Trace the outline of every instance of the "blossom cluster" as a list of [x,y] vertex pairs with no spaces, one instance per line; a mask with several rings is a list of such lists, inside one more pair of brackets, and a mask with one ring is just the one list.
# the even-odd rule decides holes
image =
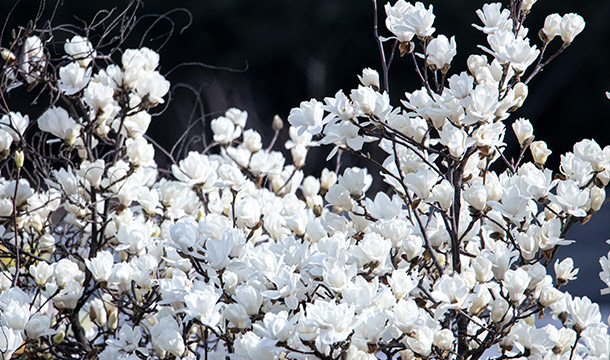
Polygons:
[[[0,122],[0,145],[9,176],[0,178],[0,359],[27,357],[125,359],[479,359],[493,351],[504,359],[610,359],[610,337],[598,305],[560,289],[579,274],[571,258],[554,259],[558,248],[574,243],[564,237],[573,224],[584,221],[601,208],[610,176],[610,145],[603,148],[592,140],[582,140],[561,157],[558,172],[544,167],[550,151],[529,120],[510,116],[527,99],[529,81],[549,62],[543,56],[556,37],[562,38],[555,57],[583,30],[584,22],[577,14],[549,15],[539,33],[543,47],[532,46],[523,22],[536,0],[487,4],[477,12],[487,43],[467,59],[467,70],[448,76],[457,45],[454,37],[435,35],[433,7],[401,0],[385,6],[386,26],[393,36],[382,40],[414,62],[423,86],[406,94],[400,105],[394,107],[377,70],[364,69],[357,88],[321,100],[304,101],[288,115],[290,160],[273,146],[285,123],[277,116],[272,124],[277,136],[266,147],[260,132],[246,128],[248,112],[232,108],[210,122],[212,143],[202,151],[192,151],[163,170],[155,160],[156,145],[146,136],[153,108],[163,103],[171,85],[159,71],[159,54],[147,48],[125,50],[116,64],[100,54],[85,36],[67,38],[60,60],[53,60],[43,36],[31,35],[24,40],[22,64],[8,56],[2,70],[15,86],[45,84],[56,100],[39,116],[7,111]],[[325,169],[317,176],[304,174],[309,148],[332,144],[329,159],[341,153],[363,159],[370,167]],[[508,159],[506,129],[521,147],[517,158]],[[373,171],[378,172],[390,190],[372,194]],[[602,278],[610,287],[610,259],[602,258]],[[547,313],[557,321],[540,327],[535,319]],[[375,145],[386,153],[376,160],[368,150]]]

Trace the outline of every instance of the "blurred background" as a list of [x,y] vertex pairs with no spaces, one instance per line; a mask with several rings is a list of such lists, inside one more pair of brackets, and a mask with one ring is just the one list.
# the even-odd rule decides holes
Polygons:
[[[379,54],[373,35],[373,8],[371,0],[188,0],[161,1],[144,0],[139,12],[140,20],[126,43],[126,47],[136,47],[141,43],[161,53],[161,70],[173,84],[173,98],[163,113],[153,121],[149,133],[166,148],[171,147],[188,126],[189,121],[203,116],[209,120],[222,114],[231,106],[249,111],[249,127],[257,128],[267,143],[272,138],[271,122],[275,113],[286,119],[292,107],[298,106],[301,101],[333,95],[339,88],[347,92],[358,85],[357,76],[365,66],[380,70]],[[537,140],[545,140],[553,152],[548,161],[549,168],[557,168],[560,154],[570,150],[574,143],[584,138],[594,138],[602,146],[610,144],[610,102],[605,95],[610,86],[610,0],[556,0],[536,2],[525,23],[533,43],[542,46],[537,35],[547,14],[576,12],[585,18],[586,28],[567,49],[530,83],[528,100],[511,118],[524,117],[533,121]],[[560,255],[573,256],[581,272],[572,290],[577,295],[587,295],[600,301],[609,301],[598,294],[603,284],[596,275],[599,271],[598,258],[610,249],[604,241],[610,237],[610,203],[585,226],[576,225],[567,236],[578,243],[562,250]],[[468,54],[483,54],[476,44],[485,44],[485,36],[470,25],[480,22],[475,12],[485,2],[477,0],[459,1],[422,1],[434,6],[436,33],[456,37],[458,51],[449,74],[465,71]],[[125,7],[126,0],[64,0],[54,15],[54,24],[89,23],[100,10]],[[390,70],[390,94],[394,105],[409,92],[421,87],[409,58],[396,58]],[[40,4],[39,0],[12,1],[0,1],[0,13],[5,18],[11,13],[5,25],[7,30],[27,24]],[[316,174],[325,166],[334,168],[334,164],[324,163],[328,148],[311,153],[305,172]],[[379,2],[379,31],[382,36],[390,36],[384,24],[383,2]],[[512,131],[508,130],[506,138],[510,152],[519,147],[513,140]],[[56,2],[48,1],[43,12],[48,19]],[[209,137],[206,121],[196,131]],[[560,44],[556,39],[547,53],[551,54]],[[198,62],[207,66],[186,65],[176,68],[181,63]],[[353,161],[343,156],[343,167]]]

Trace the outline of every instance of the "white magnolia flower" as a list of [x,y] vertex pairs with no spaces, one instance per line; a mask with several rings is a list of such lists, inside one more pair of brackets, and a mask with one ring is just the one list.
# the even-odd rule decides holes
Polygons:
[[562,261],[556,260],[554,267],[558,283],[563,284],[567,283],[569,281],[576,279],[576,275],[577,275],[580,269],[574,269],[573,264],[574,266],[573,259],[568,257]]
[[234,344],[236,358],[247,360],[274,360],[277,356],[274,351],[276,341],[269,339],[259,337],[253,331],[248,331],[236,340]]
[[571,44],[575,37],[583,31],[585,26],[585,22],[583,18],[579,15],[572,13],[570,13],[563,16],[559,27],[560,29],[560,34],[562,39],[565,44]]
[[443,329],[435,333],[434,337],[433,344],[444,350],[450,350],[453,346],[453,345],[455,338],[452,331],[449,329]]
[[260,291],[254,287],[250,285],[245,284],[237,287],[235,291],[235,300],[244,307],[249,315],[253,315],[258,313],[260,308],[262,304],[263,298]]
[[153,145],[148,143],[144,137],[139,137],[135,139],[131,138],[127,139],[125,143],[127,155],[131,164],[135,166],[154,166],[154,154],[155,154]]
[[224,116],[221,116],[211,121],[211,128],[214,134],[214,141],[215,141],[221,144],[229,144],[234,140],[241,135],[241,128],[237,126],[228,118]]
[[377,99],[375,90],[369,87],[359,86],[358,89],[353,89],[351,92],[350,97],[354,104],[364,112],[365,114],[369,115],[374,113],[376,109]]
[[60,289],[57,295],[53,298],[54,304],[57,308],[62,309],[74,309],[82,295],[84,290],[83,286],[78,282],[74,280],[70,280]]
[[29,115],[23,115],[19,112],[9,112],[8,114],[4,115],[0,118],[0,129],[9,134],[12,138],[12,142],[18,142],[24,134],[29,124]]
[[456,127],[451,124],[452,123],[447,122],[443,127],[440,133],[440,142],[448,148],[450,155],[457,159],[460,159],[466,150],[472,140],[468,138],[468,137],[464,130]]
[[512,127],[521,147],[524,147],[527,143],[533,139],[533,126],[529,120],[522,118],[518,118],[512,125]]
[[521,11],[525,12],[529,12],[534,4],[538,1],[536,0],[523,0],[521,4]]
[[605,333],[605,325],[601,324],[601,316],[599,306],[598,304],[592,303],[590,299],[586,297],[575,297],[568,301],[568,307],[573,325],[573,328],[577,333],[590,327],[603,327]]
[[55,281],[58,285],[62,287],[67,285],[70,281],[75,281],[79,283],[84,280],[84,274],[79,268],[77,264],[70,260],[65,258],[57,262],[54,267],[54,275]]
[[499,30],[509,30],[512,26],[512,22],[510,18],[510,10],[506,9],[502,9],[502,4],[498,2],[499,3],[484,4],[482,8],[475,12],[483,24],[483,27],[473,24],[474,27],[487,34],[492,34]]
[[530,144],[530,149],[535,162],[540,165],[544,165],[548,157],[553,151],[549,150],[545,142],[543,141],[535,141]]
[[424,4],[420,2],[416,2],[415,5],[408,4],[403,14],[402,22],[397,27],[399,31],[404,31],[404,29],[411,31],[416,35],[420,37],[425,37],[430,36],[434,33],[435,29],[432,25],[433,25],[435,17],[433,13],[433,6],[431,5],[426,9]]
[[10,328],[14,330],[24,330],[29,319],[31,315],[30,310],[30,304],[23,304],[15,300],[11,300],[3,309],[2,316],[2,325]]
[[159,103],[164,103],[163,97],[169,92],[170,84],[158,71],[141,71],[138,76],[135,87],[135,90],[138,96],[143,99],[147,99],[151,104],[155,105]]
[[322,103],[312,98],[310,101],[305,101],[301,102],[300,107],[291,109],[288,121],[292,126],[299,128],[299,134],[302,134],[305,130],[312,134],[316,134],[320,132],[325,122],[323,118],[324,112],[324,108]]
[[23,343],[22,332],[18,330],[15,330],[5,326],[0,326],[0,333],[4,335],[0,337],[0,353],[3,360],[7,360],[11,359],[14,353]]
[[85,259],[85,263],[87,267],[96,281],[107,281],[111,273],[114,262],[114,258],[112,254],[108,251],[101,251],[92,259]]
[[362,72],[362,75],[358,75],[358,77],[360,81],[363,86],[369,86],[379,90],[380,87],[379,74],[377,71],[370,68],[364,68]]
[[450,64],[454,56],[457,54],[456,47],[455,37],[452,36],[450,40],[444,35],[439,35],[439,36],[430,41],[426,49],[427,55],[427,61],[433,68],[440,69],[444,71]]
[[73,95],[85,88],[89,82],[91,74],[91,68],[82,68],[78,62],[72,62],[67,65],[60,68],[59,71],[59,76],[58,87],[65,95]]
[[480,47],[495,56],[498,61],[503,64],[508,62],[516,72],[521,73],[525,71],[536,59],[540,52],[535,46],[530,46],[528,38],[521,38],[517,36],[510,30],[500,30],[488,35],[488,40],[491,50],[484,47]]
[[99,159],[92,163],[87,160],[83,161],[80,166],[80,170],[77,172],[79,176],[87,180],[93,188],[97,188],[100,186],[102,177],[105,171],[105,163],[103,159]]
[[70,39],[66,39],[64,46],[64,50],[71,58],[79,63],[79,65],[85,68],[88,66],[96,55],[96,52],[93,48],[91,42],[87,39],[77,35],[76,35]]
[[368,174],[367,168],[359,168],[353,167],[351,168],[347,168],[342,175],[340,175],[338,179],[338,183],[343,187],[348,190],[351,195],[358,198],[362,197],[371,185],[372,183],[372,176]]
[[37,285],[42,286],[46,285],[47,281],[53,276],[54,271],[52,266],[42,260],[35,265],[30,265],[29,270],[30,274],[33,276],[35,281]]
[[586,206],[589,201],[589,197],[590,189],[585,189],[581,190],[575,182],[571,180],[567,180],[565,181],[559,181],[557,188],[557,194],[551,196],[552,198],[564,211],[573,216],[580,217],[586,217]]
[[403,0],[398,0],[393,6],[388,2],[385,6],[385,11],[387,15],[385,23],[388,30],[394,34],[398,40],[402,42],[406,42],[411,41],[415,33],[412,29],[407,27],[403,25],[406,10],[413,6],[413,5]]
[[561,35],[561,30],[560,25],[563,17],[556,13],[548,15],[545,19],[544,26],[542,31],[546,37],[546,41],[550,41],[555,37]]
[[410,173],[405,175],[404,177],[407,182],[411,184],[411,190],[421,199],[427,199],[431,195],[430,192],[434,185],[438,182],[439,178],[438,174],[434,171],[429,169],[423,169],[415,173]]
[[196,318],[203,324],[207,326],[214,327],[218,324],[221,318],[220,308],[221,310],[221,304],[217,304],[220,296],[211,285],[201,285],[204,289],[192,289],[184,298],[184,302],[186,306],[185,312],[189,318]]
[[531,279],[527,272],[519,267],[518,269],[514,270],[508,270],[504,276],[503,285],[508,291],[511,301],[515,304],[520,304],[525,298],[524,292],[527,288]]
[[49,335],[54,332],[50,329],[51,325],[51,316],[42,314],[38,312],[30,317],[27,324],[25,328],[25,333],[29,339],[37,339],[45,335]]
[[38,120],[38,125],[41,131],[48,132],[65,141],[69,144],[73,144],[79,134],[81,127],[75,120],[71,118],[67,111],[60,107],[52,107],[43,113]]
[[253,331],[263,338],[270,339],[276,339],[279,341],[288,341],[294,333],[295,329],[295,324],[296,316],[289,320],[287,311],[281,311],[277,314],[271,313],[266,313],[263,319],[263,323],[257,323],[253,325]]
[[133,327],[129,325],[123,325],[118,332],[118,336],[114,339],[109,340],[109,344],[127,353],[130,353],[138,349],[140,341],[142,337],[141,329],[139,326]]

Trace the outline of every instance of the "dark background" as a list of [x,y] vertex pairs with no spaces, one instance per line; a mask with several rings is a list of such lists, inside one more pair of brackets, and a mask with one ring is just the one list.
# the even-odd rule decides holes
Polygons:
[[[143,40],[143,34],[156,18],[143,16],[126,45],[136,48],[142,39],[145,46],[158,49],[173,23],[174,33],[161,50],[161,74],[184,62],[200,62],[209,66],[184,66],[173,71],[167,78],[174,84],[173,99],[164,113],[153,121],[149,133],[167,148],[174,143],[187,126],[188,119],[203,114],[209,118],[217,117],[230,107],[238,107],[249,112],[249,126],[258,129],[267,143],[272,137],[271,120],[276,113],[286,120],[290,109],[313,97],[321,100],[341,89],[347,92],[358,85],[357,76],[365,66],[380,70],[379,54],[373,36],[373,9],[371,0],[191,0],[161,1],[145,0],[139,14],[166,14],[171,21],[159,21]],[[610,0],[541,1],[535,4],[525,23],[533,43],[541,46],[537,34],[547,14],[576,12],[585,18],[586,27],[570,47],[530,83],[529,96],[524,106],[513,115],[528,118],[534,123],[536,139],[546,141],[553,152],[548,161],[549,168],[557,168],[560,154],[570,150],[574,143],[584,138],[595,138],[601,146],[610,145],[610,101],[604,96],[610,85]],[[485,2],[442,0],[423,3],[434,5],[436,34],[455,35],[458,49],[449,74],[464,71],[467,55],[484,53],[475,45],[485,43],[484,35],[470,25],[480,22],[474,11]],[[608,205],[585,227],[577,227],[567,235],[580,243],[566,249],[564,254],[573,255],[575,248],[584,249],[575,259],[576,265],[582,267],[579,286],[572,291],[598,297],[601,282],[597,277],[597,258],[610,248],[603,240],[610,238],[610,209]],[[100,9],[123,8],[127,1],[87,1],[65,0],[54,17],[54,24],[73,23],[79,19],[89,22]],[[409,59],[396,58],[390,73],[390,92],[393,104],[398,104],[404,93],[421,87]],[[19,2],[7,24],[8,29],[25,25],[35,12],[40,1],[27,0]],[[335,167],[322,162],[328,149],[312,153],[306,172],[317,173],[322,166]],[[383,2],[379,2],[380,35],[390,36],[384,24]],[[5,17],[15,2],[1,0],[0,13]],[[506,139],[510,149],[516,149],[510,127]],[[192,16],[192,24],[179,35],[179,30],[190,22],[187,12]],[[49,0],[45,14],[49,15],[55,2]],[[209,133],[209,129],[195,128],[200,133]]]

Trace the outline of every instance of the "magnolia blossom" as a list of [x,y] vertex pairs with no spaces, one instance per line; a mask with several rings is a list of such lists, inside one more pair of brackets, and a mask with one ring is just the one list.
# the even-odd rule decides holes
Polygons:
[[512,68],[518,72],[524,72],[536,59],[540,51],[535,46],[530,46],[528,39],[523,39],[515,36],[511,31],[506,30],[502,30],[493,33],[488,36],[488,41],[491,47],[491,51],[484,47],[483,48],[498,59],[502,63],[509,62]]
[[464,130],[458,128],[447,122],[440,133],[440,142],[447,146],[451,155],[456,158],[461,158],[465,151],[467,147],[469,140]]
[[104,251],[97,254],[95,258],[91,259],[92,260],[86,259],[85,262],[87,267],[96,281],[107,281],[111,273],[114,262],[113,256],[109,251]]
[[363,86],[370,86],[374,88],[379,89],[380,87],[379,76],[378,72],[370,68],[367,68],[363,69],[362,75],[358,75],[358,77],[360,81]]
[[513,123],[512,127],[521,147],[525,147],[527,143],[533,139],[533,127],[529,120],[520,118]]
[[556,13],[548,15],[545,19],[544,26],[542,30],[546,38],[546,41],[550,41],[555,37],[561,35],[561,28],[560,28],[562,20],[562,16]]
[[533,157],[535,162],[538,164],[543,165],[545,164],[548,157],[552,152],[553,151],[549,150],[545,142],[543,141],[536,141],[531,143],[530,148]]
[[320,132],[323,124],[323,104],[315,99],[313,99],[307,102],[302,102],[299,108],[292,109],[288,118],[288,122],[293,126],[299,128],[299,134],[302,134],[306,130],[313,134]]
[[76,35],[70,39],[67,39],[64,45],[64,51],[73,59],[79,63],[79,65],[85,68],[88,66],[96,55],[96,51],[94,50],[92,45],[89,40],[78,35]]
[[426,49],[428,57],[427,58],[427,62],[432,66],[438,69],[444,69],[450,65],[451,61],[456,54],[456,45],[454,36],[449,41],[445,35],[439,35],[439,36],[430,41]]
[[73,144],[80,131],[81,126],[73,119],[70,116],[66,110],[60,107],[52,107],[43,113],[38,120],[38,125],[41,130],[52,134],[59,138],[64,140],[69,144]]
[[473,24],[474,27],[487,34],[491,34],[499,30],[508,30],[512,25],[510,18],[510,9],[502,9],[502,3],[498,3],[484,4],[482,8],[476,11],[476,14],[484,25],[483,27]]
[[436,28],[432,27],[435,18],[431,4],[427,10],[422,2],[416,2],[414,5],[403,0],[398,0],[393,7],[386,3],[385,9],[388,16],[386,19],[386,27],[402,42],[408,42],[416,35],[422,37],[429,36],[433,34]]
[[584,19],[579,15],[572,13],[570,13],[563,16],[559,25],[560,35],[564,43],[569,44],[574,40],[574,38],[584,30],[585,24]]

